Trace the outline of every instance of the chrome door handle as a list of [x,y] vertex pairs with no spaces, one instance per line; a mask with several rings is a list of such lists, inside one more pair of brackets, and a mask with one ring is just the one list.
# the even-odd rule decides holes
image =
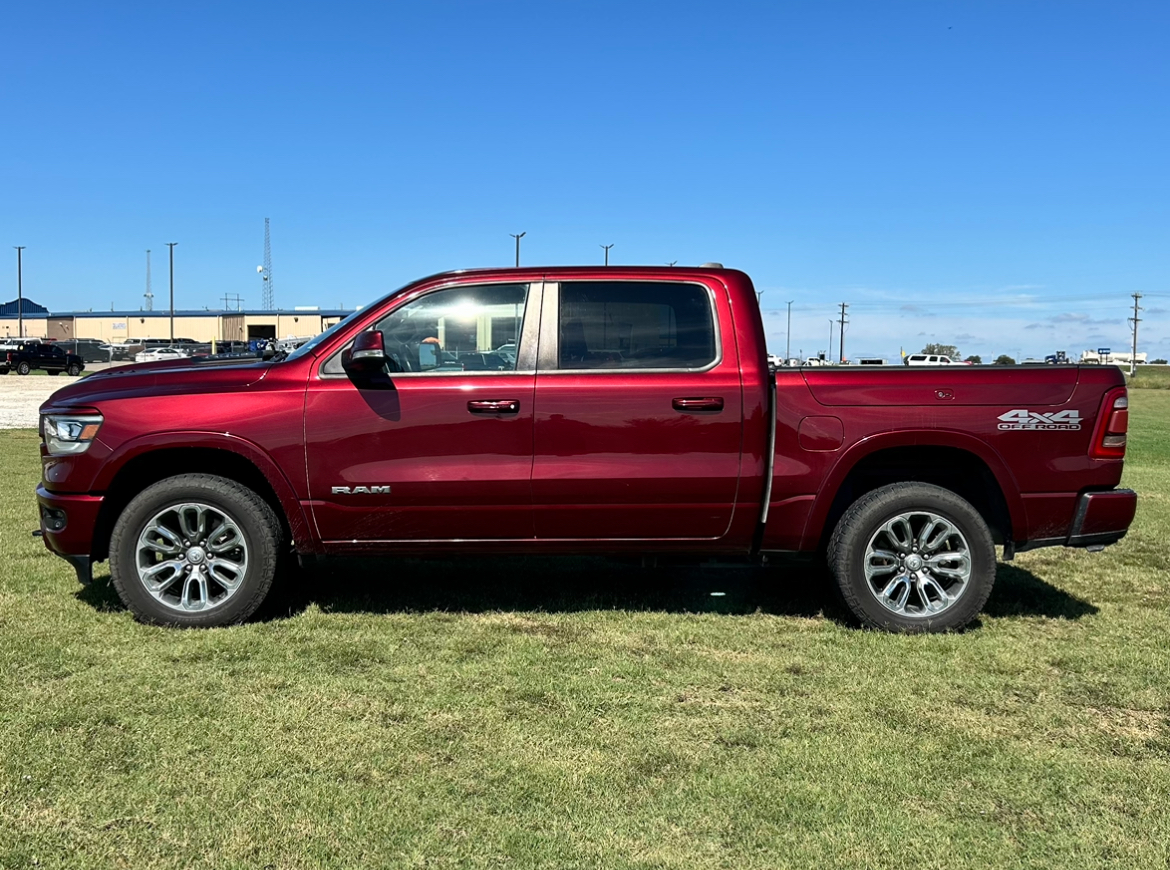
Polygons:
[[517,414],[521,406],[519,400],[471,400],[467,405],[469,412],[477,414]]
[[674,409],[680,411],[721,411],[724,406],[724,401],[722,397],[687,397],[685,398],[674,398],[672,404]]

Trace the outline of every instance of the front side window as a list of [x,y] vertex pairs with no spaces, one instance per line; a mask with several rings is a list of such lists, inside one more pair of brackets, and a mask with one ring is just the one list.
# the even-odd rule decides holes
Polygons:
[[689,369],[702,368],[714,362],[717,355],[714,320],[710,296],[705,288],[694,283],[632,282],[565,282],[560,285],[559,314],[559,369]]
[[[517,354],[528,291],[528,284],[490,284],[454,287],[428,294],[396,309],[372,327],[382,332],[390,373],[510,372],[516,370]],[[343,372],[339,353],[329,360],[322,371],[328,374]]]

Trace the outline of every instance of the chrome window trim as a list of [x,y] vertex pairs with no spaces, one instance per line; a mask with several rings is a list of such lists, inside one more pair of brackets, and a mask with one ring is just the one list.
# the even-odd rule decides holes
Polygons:
[[[517,368],[512,370],[496,371],[392,372],[393,380],[398,378],[535,375],[536,371],[538,329],[540,321],[544,281],[489,280],[491,281],[467,282],[453,281],[430,289],[404,304],[410,305],[437,292],[462,287],[527,284],[528,288],[517,356]],[[353,338],[324,360],[317,367],[318,378],[327,380],[350,379],[346,372],[326,372],[325,367],[352,345]],[[374,325],[396,310],[397,305],[375,319]]]
[[668,373],[704,373],[717,368],[723,361],[723,351],[720,319],[713,289],[705,283],[693,280],[675,281],[660,279],[615,279],[610,283],[647,283],[672,285],[689,284],[699,287],[706,293],[711,314],[715,343],[715,356],[712,362],[702,367],[686,367],[654,368],[632,367],[565,369],[559,368],[559,297],[561,285],[567,283],[603,283],[603,280],[590,279],[544,282],[544,305],[540,316],[541,326],[537,372],[542,375],[562,374],[571,375],[593,374]]

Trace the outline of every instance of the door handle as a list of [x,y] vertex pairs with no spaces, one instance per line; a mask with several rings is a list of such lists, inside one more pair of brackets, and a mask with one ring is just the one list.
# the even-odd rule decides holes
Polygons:
[[675,410],[682,411],[721,411],[724,406],[724,401],[722,397],[688,397],[686,398],[675,398],[672,403]]
[[475,414],[517,414],[521,406],[519,400],[473,400],[468,402],[468,410]]

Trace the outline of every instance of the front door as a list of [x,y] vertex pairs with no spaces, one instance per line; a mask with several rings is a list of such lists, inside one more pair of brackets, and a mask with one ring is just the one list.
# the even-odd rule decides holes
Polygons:
[[717,539],[726,533],[731,521],[738,483],[742,434],[742,395],[735,343],[724,287],[682,282],[578,280],[546,285],[536,395],[533,494],[537,537],[549,540],[596,539]]
[[342,368],[340,352],[324,362],[310,381],[306,395],[305,424],[310,496],[319,533],[326,544],[366,547],[380,543],[532,538],[533,530],[530,488],[536,330],[541,294],[541,284],[463,284],[437,289],[389,309],[373,328],[382,330],[389,363],[385,378],[350,377]]

